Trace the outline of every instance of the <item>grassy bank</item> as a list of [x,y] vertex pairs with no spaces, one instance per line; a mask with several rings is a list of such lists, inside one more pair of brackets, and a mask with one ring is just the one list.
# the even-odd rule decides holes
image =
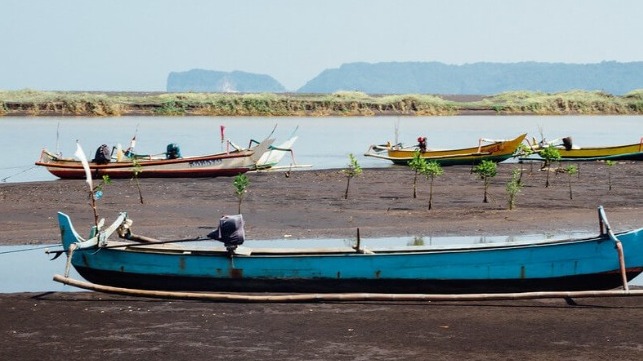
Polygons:
[[517,114],[549,115],[602,114],[643,114],[643,88],[621,96],[614,96],[603,92],[589,91],[574,91],[558,93],[522,92],[509,92],[491,96],[449,96],[410,94],[404,95],[370,95],[359,92],[339,92],[331,94],[291,94],[271,93],[249,94],[221,93],[139,93],[117,92],[49,92],[28,90],[14,91],[0,91],[0,116],[64,116],[175,115],[206,116],[362,116],[395,115],[422,116],[432,115]]

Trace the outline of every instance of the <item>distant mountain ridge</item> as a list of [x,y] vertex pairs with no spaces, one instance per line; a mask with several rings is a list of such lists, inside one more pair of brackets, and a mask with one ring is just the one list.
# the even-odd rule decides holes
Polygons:
[[[523,90],[527,91],[558,92],[578,89],[603,91],[615,95],[623,95],[633,90],[643,88],[643,62],[624,62],[607,61],[592,64],[547,63],[539,62],[501,63],[484,62],[460,65],[451,65],[438,62],[416,62],[348,63],[334,69],[326,69],[299,89],[297,93],[333,93],[339,91],[358,91],[370,94],[449,94],[490,95],[510,91]],[[167,91],[248,92],[285,92],[285,87],[268,75],[234,72],[228,73],[203,70],[192,70],[184,73],[171,73],[168,79]]]
[[268,92],[285,92],[286,90],[284,86],[269,75],[256,74],[239,71],[227,72],[198,69],[193,69],[185,72],[171,72],[168,77],[167,82],[167,91],[170,92]]

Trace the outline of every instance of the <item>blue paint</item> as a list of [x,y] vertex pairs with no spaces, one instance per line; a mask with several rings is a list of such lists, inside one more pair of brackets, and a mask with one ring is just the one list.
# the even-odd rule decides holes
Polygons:
[[[259,248],[254,248],[251,256],[236,255],[231,259],[221,246],[197,249],[181,245],[186,253],[166,252],[150,252],[135,250],[85,248],[76,250],[72,261],[72,265],[89,268],[80,274],[93,277],[101,277],[101,282],[120,282],[118,272],[125,272],[132,278],[138,278],[141,289],[145,287],[145,277],[160,277],[183,278],[188,281],[211,282],[225,284],[234,279],[242,279],[245,284],[272,282],[305,282],[312,284],[319,281],[328,284],[330,280],[356,282],[371,280],[397,282],[413,281],[479,283],[517,280],[536,282],[581,277],[597,274],[618,273],[619,264],[613,241],[606,237],[561,242],[549,241],[545,243],[523,242],[508,242],[493,245],[484,243],[457,247],[429,247],[407,246],[395,251],[372,249],[375,253],[365,254],[355,252],[349,247],[343,247],[343,251],[325,252],[308,251],[293,253],[262,252]],[[643,264],[643,229],[618,235],[626,252],[626,266],[642,268]],[[59,212],[59,221],[63,230],[63,243],[66,248],[78,239],[68,216]],[[591,283],[580,287],[592,287]],[[567,286],[575,286],[567,281]]]
[[[51,256],[45,254],[46,247],[50,250],[60,249],[60,245],[19,245],[17,246],[0,246],[0,293],[33,292],[45,292],[49,291],[64,292],[76,292],[83,291],[77,288],[63,285],[52,280],[53,274],[63,274],[65,267],[66,257],[63,255],[56,260],[50,261]],[[251,245],[255,247],[264,246],[269,242],[279,247],[292,246],[293,243],[302,244],[308,247],[317,247],[330,244],[336,246],[346,245],[347,240],[335,239],[329,240],[306,239],[302,240],[274,240],[246,241],[246,245]],[[400,237],[394,238],[362,239],[362,243],[370,247],[374,245],[384,245],[409,244],[414,242],[411,238]],[[432,244],[439,244],[446,245],[463,240],[478,244],[480,237],[430,237]],[[521,241],[545,238],[545,235],[529,235],[520,237],[512,241]],[[506,237],[486,237],[481,238],[488,243],[506,242]],[[643,274],[629,283],[634,286],[643,286]],[[77,279],[83,279],[72,267],[70,277]],[[222,276],[222,269],[214,269],[214,273],[218,276]],[[567,237],[559,235],[555,237],[548,235],[548,237],[557,239]],[[379,279],[379,273],[374,276]]]

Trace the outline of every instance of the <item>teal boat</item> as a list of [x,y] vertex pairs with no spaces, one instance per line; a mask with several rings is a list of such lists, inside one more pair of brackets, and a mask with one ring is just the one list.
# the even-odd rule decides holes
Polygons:
[[363,249],[358,236],[354,247],[322,248],[249,248],[244,245],[243,219],[241,215],[222,217],[218,229],[204,238],[185,240],[158,240],[133,234],[127,214],[122,212],[111,226],[94,228],[88,239],[82,238],[74,228],[68,215],[58,213],[63,248],[58,254],[67,253],[69,267],[73,266],[82,277],[93,284],[141,290],[189,291],[333,293],[342,292],[458,294],[482,293],[599,290],[627,287],[627,282],[643,272],[643,228],[613,234],[609,227],[603,209],[599,207],[599,235],[590,238],[450,246],[406,246],[393,249]]

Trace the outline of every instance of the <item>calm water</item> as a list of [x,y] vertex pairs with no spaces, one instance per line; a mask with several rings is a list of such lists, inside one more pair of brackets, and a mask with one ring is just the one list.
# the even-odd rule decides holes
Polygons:
[[[346,168],[349,153],[356,155],[362,167],[390,167],[390,162],[362,156],[371,144],[380,144],[390,140],[397,141],[412,145],[419,135],[428,136],[429,147],[444,148],[466,147],[476,145],[479,138],[508,139],[525,132],[531,137],[540,138],[541,132],[548,140],[571,135],[578,145],[614,145],[638,142],[643,133],[643,116],[567,116],[551,117],[529,116],[456,116],[452,117],[366,117],[362,118],[256,117],[132,117],[97,118],[75,117],[20,117],[16,118],[0,117],[0,182],[25,182],[57,179],[42,168],[33,166],[43,147],[70,157],[74,152],[77,139],[89,157],[93,156],[96,148],[103,143],[112,146],[121,143],[125,148],[133,136],[137,135],[137,150],[142,153],[162,153],[168,143],[177,143],[185,156],[222,151],[219,128],[223,124],[226,128],[226,137],[241,146],[246,146],[251,138],[259,140],[269,135],[275,126],[276,145],[286,140],[296,128],[299,138],[294,145],[296,163],[312,165],[315,169]],[[281,163],[288,165],[291,159],[287,155]]]
[[[61,249],[58,245],[35,246],[0,246],[0,293],[61,291],[78,292],[80,289],[61,284],[52,280],[54,274],[64,274],[66,259],[65,254],[50,262],[51,256],[45,253],[46,249],[53,250]],[[489,243],[501,243],[539,240],[544,238],[555,239],[589,236],[591,235],[584,233],[555,235],[522,235],[518,237],[426,237],[413,239],[402,237],[390,238],[362,239],[363,247],[373,249],[399,246],[426,245],[441,245]],[[334,247],[351,246],[355,243],[350,240],[335,239],[323,240],[284,240],[258,241],[245,241],[244,246],[251,247],[293,247],[294,245],[304,247]],[[630,282],[630,285],[643,286],[643,276],[640,276]],[[72,269],[70,276],[76,279],[83,279]]]

